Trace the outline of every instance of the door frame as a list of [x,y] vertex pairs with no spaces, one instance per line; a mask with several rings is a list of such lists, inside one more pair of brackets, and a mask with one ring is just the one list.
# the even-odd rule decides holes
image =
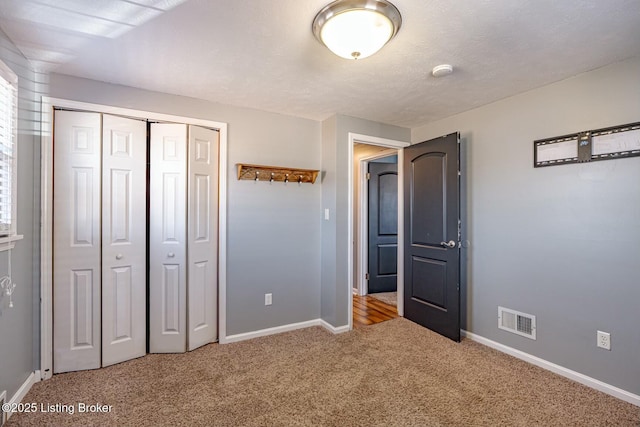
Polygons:
[[40,375],[42,380],[51,378],[53,371],[53,310],[52,289],[53,246],[52,242],[53,230],[53,126],[54,108],[60,108],[109,114],[147,120],[154,120],[202,126],[219,131],[219,166],[218,239],[218,339],[220,343],[226,343],[226,290],[227,228],[227,182],[228,156],[227,123],[118,107],[43,96],[41,108],[41,193],[40,266],[41,270],[40,285],[40,327]]
[[[403,148],[412,145],[408,142],[349,132],[348,135],[348,169],[347,173],[348,181],[348,201],[347,224],[348,232],[347,247],[348,301],[348,330],[353,330],[353,272],[354,268],[353,255],[353,250],[354,232],[353,228],[354,208],[353,203],[354,181],[353,172],[354,162],[354,143],[361,143],[369,145],[374,145],[397,150],[398,158],[398,177],[402,176]],[[404,200],[403,193],[403,179],[398,179],[398,268],[397,283],[402,284],[404,279],[404,272],[401,260],[403,259],[404,253],[402,245],[404,241],[402,232],[404,225],[403,216],[402,218]],[[403,291],[401,286],[398,286],[398,315],[403,316]]]
[[360,190],[357,216],[358,218],[358,238],[356,243],[358,250],[356,262],[356,267],[357,287],[352,288],[357,290],[357,294],[363,296],[368,294],[368,288],[365,275],[368,271],[368,226],[367,228],[369,192],[367,175],[369,163],[377,159],[383,158],[399,154],[400,149],[390,149],[366,156],[360,159],[359,166],[359,180]]

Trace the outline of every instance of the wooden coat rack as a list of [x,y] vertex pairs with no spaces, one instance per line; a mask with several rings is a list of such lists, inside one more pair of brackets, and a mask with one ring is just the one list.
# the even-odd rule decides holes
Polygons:
[[302,169],[282,167],[246,164],[238,163],[238,180],[251,180],[258,181],[306,183],[315,183],[319,170]]

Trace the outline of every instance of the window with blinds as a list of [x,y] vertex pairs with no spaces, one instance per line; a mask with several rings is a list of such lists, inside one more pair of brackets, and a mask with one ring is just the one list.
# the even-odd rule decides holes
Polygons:
[[12,236],[16,234],[16,182],[17,148],[17,76],[0,60],[0,237]]

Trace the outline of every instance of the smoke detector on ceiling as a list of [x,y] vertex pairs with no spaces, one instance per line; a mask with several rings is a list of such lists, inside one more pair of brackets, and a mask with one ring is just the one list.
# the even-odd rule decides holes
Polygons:
[[453,69],[452,65],[448,64],[442,64],[437,66],[432,69],[432,75],[435,77],[441,77],[446,76],[452,73]]

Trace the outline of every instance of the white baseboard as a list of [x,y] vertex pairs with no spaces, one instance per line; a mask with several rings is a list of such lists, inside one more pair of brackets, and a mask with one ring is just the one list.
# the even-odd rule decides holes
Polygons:
[[231,335],[220,339],[220,344],[225,344],[242,341],[255,338],[272,335],[295,330],[315,326],[321,326],[335,334],[341,333],[349,331],[349,326],[347,325],[336,327],[321,319],[314,319],[312,320],[279,326],[250,332]]
[[319,325],[319,319],[312,320],[269,328],[255,331],[227,336],[224,340],[220,340],[222,344],[237,342],[260,337],[276,334]]
[[640,396],[577,372],[532,355],[486,338],[468,331],[462,330],[462,335],[474,341],[492,348],[522,360],[570,379],[594,389],[600,391],[640,407]]
[[[34,383],[39,382],[39,374],[36,378],[36,372],[40,373],[37,371],[31,373],[24,382],[18,390],[13,396],[7,403],[12,404],[17,404],[22,402],[22,401],[33,385]],[[14,413],[8,411],[6,415],[8,420]]]
[[318,319],[319,321],[319,325],[323,327],[333,333],[336,334],[347,332],[350,330],[348,324],[343,326],[335,327],[322,319]]

